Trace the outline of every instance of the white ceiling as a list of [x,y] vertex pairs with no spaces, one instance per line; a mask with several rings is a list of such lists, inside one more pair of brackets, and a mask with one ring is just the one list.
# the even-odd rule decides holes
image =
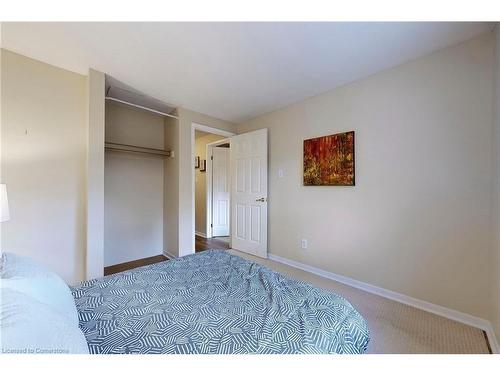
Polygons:
[[2,23],[2,47],[75,72],[86,74],[90,66],[146,94],[166,102],[226,120],[238,122],[269,112],[401,63],[427,54],[435,50],[464,41],[493,28],[492,23]]

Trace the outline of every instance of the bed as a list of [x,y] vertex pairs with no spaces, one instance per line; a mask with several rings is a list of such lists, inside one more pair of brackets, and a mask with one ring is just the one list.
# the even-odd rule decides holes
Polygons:
[[209,250],[203,252],[84,282],[72,288],[79,318],[79,325],[85,336],[91,353],[107,354],[116,353],[228,354],[347,353],[352,354],[365,352],[369,341],[369,331],[365,320],[346,299],[333,293],[287,277],[258,264],[220,250]]

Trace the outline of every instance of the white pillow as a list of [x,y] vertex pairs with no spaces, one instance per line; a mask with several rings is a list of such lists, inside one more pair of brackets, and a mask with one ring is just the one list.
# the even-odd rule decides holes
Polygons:
[[4,288],[9,288],[29,296],[47,305],[59,313],[65,316],[73,326],[78,327],[79,321],[74,299],[70,290],[66,283],[56,274],[44,268],[31,259],[10,253],[4,253],[2,256],[2,265],[0,285]]
[[1,288],[0,317],[1,337],[0,345],[2,353],[53,354],[63,353],[80,354],[89,354],[88,346],[82,331],[71,323],[63,316],[59,314],[48,306],[24,294],[5,288]]
[[49,275],[54,273],[34,260],[28,257],[12,253],[7,252],[3,252],[1,257],[0,266],[0,278],[25,277],[44,277]]
[[73,297],[69,288],[64,282],[57,277],[37,277],[33,278],[17,277],[6,279],[0,279],[1,288],[7,288],[24,294],[50,307],[55,311],[64,316],[74,327],[78,327],[79,323],[77,311]]

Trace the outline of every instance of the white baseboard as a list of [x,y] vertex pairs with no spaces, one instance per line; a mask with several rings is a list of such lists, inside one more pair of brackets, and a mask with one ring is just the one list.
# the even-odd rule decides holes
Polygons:
[[204,238],[207,238],[207,235],[204,233],[203,232],[195,231],[195,234]]
[[492,352],[498,354],[500,353],[500,348],[491,323],[487,320],[464,313],[425,301],[408,296],[403,294],[379,287],[347,277],[317,268],[312,266],[271,254],[267,257],[271,260],[314,274],[333,280],[364,291],[390,299],[431,313],[481,329],[485,331],[488,337]]
[[178,257],[174,255],[165,250],[163,251],[163,255],[170,259],[173,259]]
[[500,346],[499,342],[492,325],[490,322],[486,322],[488,327],[483,330],[486,332],[491,349],[494,354],[500,354]]

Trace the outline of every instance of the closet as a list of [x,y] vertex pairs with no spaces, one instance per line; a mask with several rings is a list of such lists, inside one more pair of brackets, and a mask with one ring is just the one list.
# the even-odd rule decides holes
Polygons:
[[155,257],[164,253],[166,240],[165,208],[167,204],[168,163],[172,162],[174,151],[169,146],[168,134],[172,134],[170,127],[176,126],[175,108],[155,99],[144,95],[130,87],[110,77],[106,77],[105,136],[104,197],[104,268],[139,260]]

